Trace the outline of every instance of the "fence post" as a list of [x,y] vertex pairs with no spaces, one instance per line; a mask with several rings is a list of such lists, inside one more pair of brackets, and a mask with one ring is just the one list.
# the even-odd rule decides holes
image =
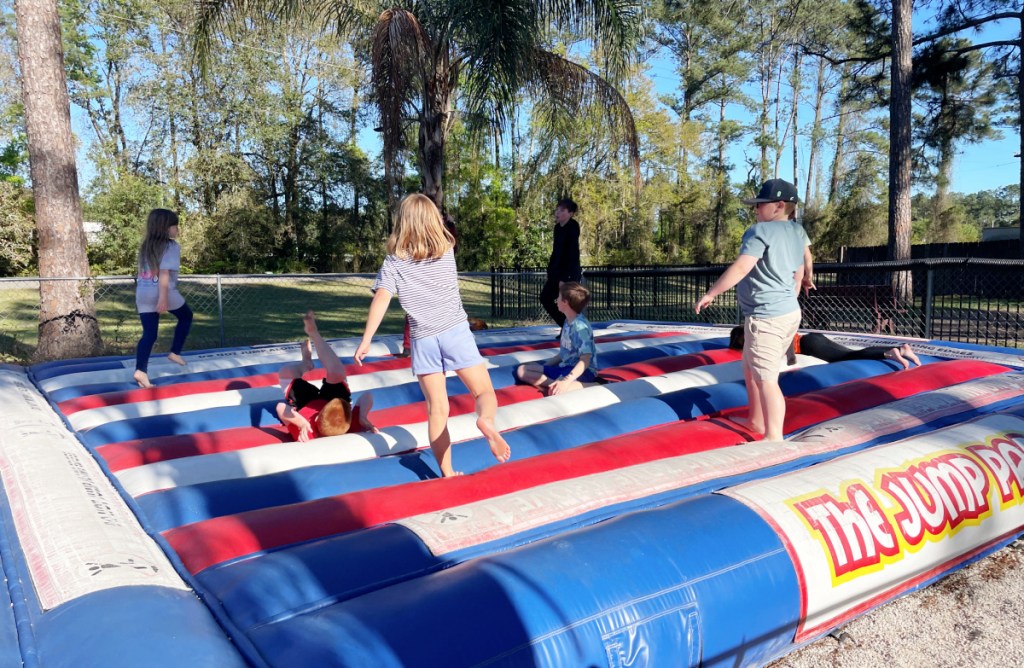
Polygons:
[[492,264],[491,271],[491,307],[490,316],[493,320],[496,316],[496,298],[497,294],[496,277],[496,269]]
[[629,277],[629,295],[628,299],[629,307],[629,319],[635,319],[636,286],[635,279],[635,274],[631,273]]
[[934,290],[934,269],[930,264],[927,268],[926,279],[925,310],[925,315],[924,338],[931,338],[933,312]]
[[224,324],[223,301],[221,275],[217,273],[216,277],[217,299],[220,339],[220,347],[226,347]]

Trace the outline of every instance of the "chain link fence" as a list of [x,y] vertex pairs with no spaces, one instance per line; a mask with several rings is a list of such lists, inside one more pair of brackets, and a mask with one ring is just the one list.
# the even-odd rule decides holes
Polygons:
[[[1024,289],[1024,261],[980,259],[927,259],[910,261],[849,264],[820,264],[815,267],[816,290],[801,298],[804,328],[876,333],[1015,347],[1024,345]],[[319,275],[184,275],[178,286],[196,315],[187,346],[188,350],[300,340],[302,333],[301,316],[308,308],[317,311],[322,329],[330,338],[361,335],[370,302],[373,274],[327,274]],[[583,272],[592,296],[587,315],[596,322],[623,319],[734,324],[741,320],[734,290],[726,293],[698,316],[692,307],[724,270],[724,266],[695,267],[586,267]],[[546,274],[538,270],[497,270],[487,273],[460,273],[460,289],[467,312],[497,327],[549,322],[538,299]],[[35,350],[38,326],[40,278],[5,278],[0,280],[0,361],[27,361]],[[93,291],[106,354],[132,354],[141,331],[134,304],[135,282],[130,276],[78,279],[83,290]],[[402,332],[403,312],[394,304],[380,328],[381,334]],[[168,350],[173,317],[164,318],[156,351]]]
[[[329,338],[362,335],[370,301],[374,274],[325,274],[321,275],[181,275],[177,286],[195,315],[186,349],[194,350],[242,345],[260,345],[304,338],[301,317],[309,308],[317,312],[321,329]],[[131,355],[142,330],[135,307],[135,280],[131,277],[98,277],[87,279],[51,279],[79,281],[81,290],[92,290],[105,353],[113,355]],[[23,362],[31,358],[38,336],[40,278],[2,278],[0,282],[0,361]],[[492,326],[510,326],[512,321],[491,318],[491,274],[460,274],[460,290],[468,315],[482,318]],[[383,334],[401,334],[405,317],[395,300],[379,330]],[[160,337],[154,350],[161,353],[169,348],[174,318],[168,315],[161,319]]]

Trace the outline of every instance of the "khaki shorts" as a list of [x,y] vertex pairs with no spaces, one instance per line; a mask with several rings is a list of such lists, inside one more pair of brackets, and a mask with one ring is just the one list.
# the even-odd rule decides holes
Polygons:
[[781,362],[798,329],[801,318],[801,311],[797,310],[791,313],[771,318],[746,317],[744,321],[744,335],[743,363],[749,367],[754,378],[763,381],[777,381],[780,371]]

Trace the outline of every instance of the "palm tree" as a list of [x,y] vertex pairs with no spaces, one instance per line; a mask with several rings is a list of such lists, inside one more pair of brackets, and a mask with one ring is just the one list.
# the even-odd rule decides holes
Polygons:
[[[418,129],[416,154],[423,192],[442,207],[445,144],[452,126],[456,92],[470,128],[505,128],[516,112],[521,93],[526,92],[537,102],[540,113],[577,113],[595,102],[606,112],[610,124],[628,150],[635,177],[639,181],[639,146],[632,115],[626,101],[609,80],[624,71],[639,39],[642,22],[642,5],[634,0],[431,0],[382,4],[340,0],[252,0],[240,2],[202,0],[196,23],[196,51],[202,59],[210,52],[213,34],[247,18],[273,21],[305,15],[341,34],[368,35],[374,101],[379,111],[386,179],[392,204],[401,195],[402,167],[410,123]],[[605,77],[545,48],[545,40],[555,28],[589,39],[602,58]]]

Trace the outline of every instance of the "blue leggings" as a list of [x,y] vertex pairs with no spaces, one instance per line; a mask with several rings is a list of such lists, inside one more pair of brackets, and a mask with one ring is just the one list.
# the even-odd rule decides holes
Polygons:
[[[139,314],[143,332],[136,349],[136,371],[148,372],[149,359],[158,336],[159,312],[145,312]],[[177,309],[170,311],[177,319],[170,352],[180,354],[191,327],[194,314],[186,303]]]

